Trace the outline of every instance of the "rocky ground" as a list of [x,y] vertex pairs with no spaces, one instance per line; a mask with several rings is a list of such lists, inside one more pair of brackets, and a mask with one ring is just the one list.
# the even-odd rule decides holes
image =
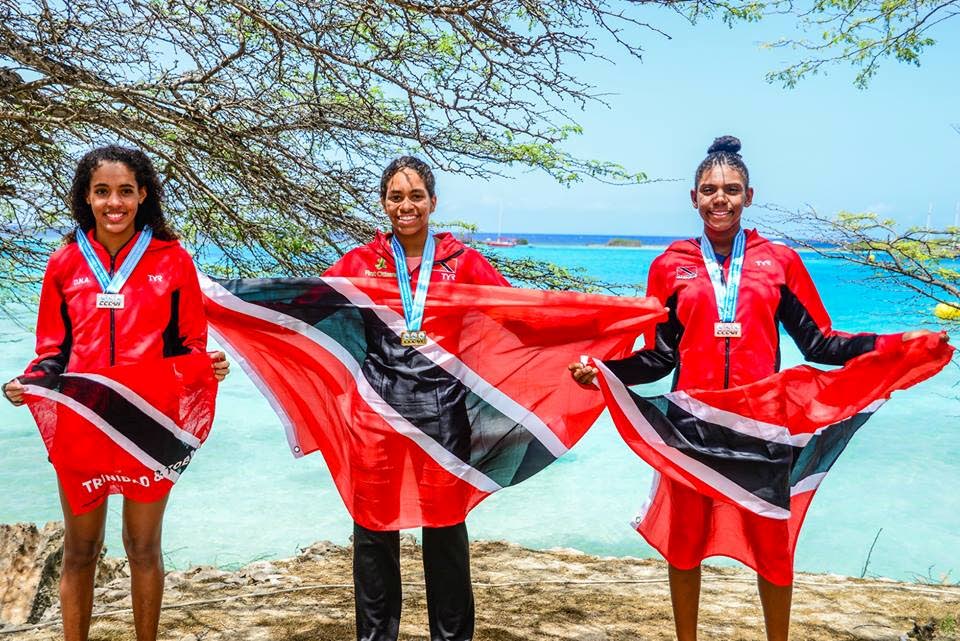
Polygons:
[[[581,641],[672,640],[672,624],[665,566],[661,561],[596,557],[569,550],[535,551],[504,542],[475,542],[472,546],[478,641],[577,640]],[[253,640],[318,641],[354,639],[350,549],[321,541],[291,560],[255,562],[233,573],[207,566],[168,573],[160,639],[186,641]],[[802,574],[796,580],[792,638],[803,641],[933,639],[960,640],[960,587]],[[701,639],[763,640],[762,618],[753,575],[740,569],[705,567],[701,614]],[[27,578],[29,562],[12,562],[13,538],[30,538],[30,534],[0,531],[0,619],[16,609],[22,622],[31,611],[33,623],[0,627],[0,641],[45,641],[59,638],[58,610],[48,565],[56,565],[48,557],[37,564],[46,567],[46,587],[40,596],[48,601],[11,608],[17,589],[36,592]],[[102,567],[103,580],[97,590],[91,641],[134,641],[127,580],[122,562],[107,560]],[[420,551],[412,537],[404,537],[402,556],[406,580],[401,639],[426,639],[427,625]],[[51,532],[47,532],[47,545],[21,545],[19,549],[29,554],[31,546],[50,552]]]

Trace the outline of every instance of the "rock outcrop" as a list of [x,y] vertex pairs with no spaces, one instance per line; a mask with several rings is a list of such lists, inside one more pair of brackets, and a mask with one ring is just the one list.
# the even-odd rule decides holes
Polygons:
[[[52,608],[58,610],[58,586],[63,553],[64,530],[62,522],[49,522],[42,529],[31,523],[0,524],[0,625],[36,623]],[[106,557],[106,550],[104,546],[98,567],[97,584],[101,585],[127,575],[125,560]]]
[[61,523],[49,523],[40,530],[35,524],[0,525],[0,623],[19,624],[36,622],[56,598],[60,564],[62,560],[64,531]]
[[[674,637],[666,566],[659,560],[591,556],[571,549],[529,550],[508,542],[472,542],[472,570],[477,606],[477,641],[673,641]],[[207,566],[167,572],[159,639],[166,641],[283,641],[314,639],[348,641],[354,638],[351,549],[322,541],[304,549],[293,559],[258,561],[233,571]],[[960,586],[903,583],[881,579],[864,580],[831,575],[797,574],[791,636],[801,641],[959,641]],[[701,638],[735,641],[763,641],[763,619],[753,573],[742,568],[705,566],[700,618]],[[128,577],[121,571],[95,591],[91,640],[134,641]],[[404,605],[400,638],[409,641],[427,639],[426,605],[419,545],[406,535],[401,539]],[[36,625],[0,627],[0,641],[59,641],[62,637],[55,603]],[[39,548],[40,532],[25,535]]]

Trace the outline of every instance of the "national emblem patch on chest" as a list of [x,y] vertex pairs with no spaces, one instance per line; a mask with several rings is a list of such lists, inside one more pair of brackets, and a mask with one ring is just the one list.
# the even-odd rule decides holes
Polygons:
[[689,280],[697,278],[697,266],[678,266],[676,269],[676,280]]

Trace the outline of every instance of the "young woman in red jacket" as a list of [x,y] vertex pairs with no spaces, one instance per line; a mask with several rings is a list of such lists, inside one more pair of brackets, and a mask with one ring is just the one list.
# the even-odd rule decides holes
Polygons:
[[[431,169],[418,158],[406,156],[392,161],[383,172],[380,184],[381,203],[392,227],[391,235],[378,234],[372,242],[349,252],[326,272],[325,276],[397,278],[402,290],[405,283],[411,308],[405,303],[408,330],[402,340],[416,346],[418,323],[410,317],[417,314],[417,300],[412,294],[422,283],[442,281],[505,286],[510,285],[479,252],[464,245],[449,233],[431,234],[428,217],[436,208],[435,180]],[[475,613],[469,566],[469,544],[466,526],[463,522],[446,527],[423,527],[422,545],[430,635],[433,641],[468,641],[473,638]],[[355,523],[353,538],[355,599],[357,639],[361,641],[396,641],[398,634],[402,603],[399,535],[398,531],[374,531]],[[470,434],[453,434],[450,438],[469,448]]]
[[[2,386],[7,399],[17,405],[23,404],[23,384],[72,371],[82,372],[114,365],[130,365],[145,360],[206,351],[207,329],[195,267],[189,254],[178,243],[161,210],[162,185],[150,160],[139,150],[110,146],[89,151],[78,163],[70,194],[71,211],[79,228],[66,236],[64,245],[51,256],[44,275],[36,331],[36,356],[24,374]],[[60,487],[65,533],[60,594],[65,641],[87,641],[91,616],[95,573],[103,541],[106,512],[106,493],[92,509],[76,516],[72,511]],[[148,503],[123,499],[123,540],[130,568],[132,601],[137,641],[156,640],[164,579],[161,549],[161,527],[167,498]],[[110,276],[120,269],[129,274],[121,290],[122,306],[102,304],[104,293],[77,240],[88,241],[91,260],[98,260]],[[222,351],[210,355],[215,377],[222,381],[230,368]]]
[[[669,311],[669,317],[645,337],[645,348],[624,359],[604,362],[626,385],[652,382],[674,372],[673,389],[722,389],[749,384],[777,372],[780,365],[780,327],[781,323],[808,361],[837,365],[893,341],[908,340],[930,333],[926,330],[880,336],[868,333],[852,335],[835,330],[798,253],[782,244],[772,243],[753,230],[742,230],[741,215],[754,199],[748,171],[739,153],[741,142],[730,135],[716,139],[695,174],[691,199],[703,222],[702,237],[675,242],[651,264],[646,295],[657,297]],[[751,534],[739,507],[701,495],[679,483],[660,477],[655,496],[640,523],[639,531],[668,561],[671,592],[678,641],[696,641],[702,560],[710,556],[737,554],[710,544],[709,531],[741,529],[755,551],[758,585],[769,641],[787,641],[793,584],[778,585],[765,578],[764,560],[792,551],[796,535],[785,520],[783,536],[771,541]],[[593,383],[597,369],[574,362],[569,367],[576,381],[585,384]],[[718,290],[735,289],[737,295],[718,300]]]

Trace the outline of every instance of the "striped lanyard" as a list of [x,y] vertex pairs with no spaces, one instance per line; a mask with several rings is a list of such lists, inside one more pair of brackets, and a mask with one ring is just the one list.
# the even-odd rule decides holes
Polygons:
[[96,254],[85,233],[78,227],[75,233],[77,243],[83,256],[98,282],[103,293],[114,294],[119,293],[123,286],[138,264],[146,250],[152,238],[152,229],[148,226],[144,226],[139,237],[124,262],[111,278]]
[[392,237],[391,247],[396,267],[397,279],[406,322],[407,331],[419,331],[422,324],[426,300],[434,263],[435,249],[435,242],[433,236],[428,232],[423,249],[417,286],[415,296],[412,294],[410,276],[407,266],[405,252],[396,235]]
[[736,314],[736,309],[745,251],[745,233],[741,228],[734,239],[731,257],[731,264],[727,281],[724,284],[722,267],[718,262],[713,248],[709,240],[704,235],[700,240],[701,253],[714,290],[720,321],[725,322],[734,322]]

